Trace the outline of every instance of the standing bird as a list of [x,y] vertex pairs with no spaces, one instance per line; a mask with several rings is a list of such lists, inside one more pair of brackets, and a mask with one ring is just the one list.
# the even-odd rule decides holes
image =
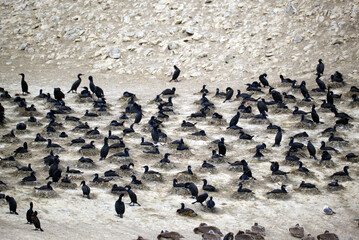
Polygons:
[[73,83],[71,89],[66,93],[70,93],[71,91],[74,92],[74,90],[77,94],[77,89],[81,83],[81,76],[84,75],[80,73],[77,75],[78,79]]
[[6,196],[5,198],[9,205],[10,214],[14,214],[18,215],[17,211],[16,213],[17,205],[17,204],[14,198],[9,196]]
[[122,203],[122,198],[124,195],[122,192],[119,196],[118,200],[115,203],[115,208],[117,215],[121,218],[123,218],[123,214],[125,213],[125,206],[123,201]]
[[206,202],[206,206],[211,210],[213,211],[215,206],[215,202],[213,201],[213,197],[211,196],[209,200]]
[[264,116],[268,115],[265,113],[269,111],[268,110],[265,100],[265,98],[264,100],[263,97],[261,101],[257,101],[257,107],[261,115],[262,114]]
[[227,87],[226,91],[226,95],[225,99],[223,103],[226,102],[226,101],[231,99],[234,93],[234,91],[231,87]]
[[104,144],[102,148],[101,147],[100,156],[100,160],[106,159],[107,156],[109,152],[108,139],[106,136],[104,139]]
[[264,73],[260,75],[259,78],[260,81],[264,87],[269,86],[268,80],[266,79],[267,75],[268,74]]
[[65,96],[63,92],[62,92],[60,88],[54,88],[54,98],[58,101],[60,102],[60,100],[61,102],[64,97],[65,99]]
[[318,113],[317,113],[315,109],[315,105],[313,103],[312,107],[311,116],[313,120],[313,122],[318,123],[320,122]]
[[93,81],[93,77],[91,76],[88,77],[90,83],[89,84],[90,89],[92,93],[95,93],[95,89],[96,87]]
[[127,185],[126,187],[125,185],[125,188],[130,198],[131,202],[129,204],[131,207],[131,203],[133,207],[135,203],[136,204],[138,204],[136,205],[141,206],[137,201],[137,195],[131,190],[131,186]]
[[180,74],[180,70],[175,64],[174,67],[175,71],[174,72],[171,80],[170,81],[170,82],[174,80],[176,82],[178,82],[177,78],[178,78]]
[[300,88],[300,90],[303,96],[305,101],[310,101],[310,97],[311,98],[308,91],[306,87],[306,82],[304,81],[302,81],[299,88]]
[[218,143],[218,151],[220,155],[225,156],[226,154],[226,147],[224,143],[224,138],[222,137],[220,141]]
[[34,203],[30,202],[30,208],[27,212],[26,214],[27,224],[31,224],[33,223],[32,220],[33,208],[33,204]]
[[282,139],[282,131],[281,127],[278,127],[278,129],[277,133],[275,137],[275,142],[273,146],[273,147],[276,146],[280,146],[280,143]]
[[240,114],[238,111],[237,114],[235,116],[234,115],[230,121],[229,126],[230,129],[232,126],[236,126],[239,120]]
[[37,216],[37,211],[35,211],[34,213],[33,211],[32,217],[32,221],[36,229],[34,230],[38,230],[39,229],[42,233],[43,231],[43,229],[41,227],[40,221]]
[[83,196],[86,196],[87,194],[87,198],[90,199],[90,187],[88,187],[85,183],[85,181],[82,181],[80,185],[82,185],[82,188]]
[[316,154],[316,150],[313,144],[309,141],[308,140],[307,148],[310,155],[310,159],[312,156],[316,161],[317,159]]
[[319,59],[318,62],[319,62],[316,68],[317,74],[319,76],[323,75],[325,66],[324,65],[322,62],[322,59]]
[[22,76],[21,84],[22,92],[24,95],[25,93],[29,94],[28,89],[28,85],[26,81],[25,82],[25,77],[24,73],[22,73],[18,74]]

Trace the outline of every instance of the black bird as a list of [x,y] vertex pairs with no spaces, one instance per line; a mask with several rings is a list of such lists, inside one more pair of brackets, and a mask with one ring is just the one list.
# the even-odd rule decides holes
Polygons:
[[146,170],[144,170],[144,174],[161,174],[159,172],[151,170],[149,170],[149,168],[147,165],[142,167]]
[[176,183],[179,181],[177,179],[173,179],[173,187],[180,187],[185,188],[185,183]]
[[137,195],[131,190],[131,186],[127,185],[128,186],[125,186],[126,191],[127,191],[131,201],[129,204],[131,207],[131,203],[133,207],[135,203],[136,204],[138,204],[136,205],[141,206],[137,201]]
[[303,96],[305,101],[310,101],[310,97],[311,98],[308,91],[306,87],[306,82],[304,81],[302,81],[300,85],[300,90]]
[[31,224],[33,223],[32,220],[33,208],[33,204],[34,203],[30,202],[30,208],[28,209],[26,214],[27,224]]
[[163,90],[161,94],[164,95],[174,95],[176,90],[176,88],[174,87],[171,89],[167,89]]
[[170,163],[170,160],[167,158],[172,154],[166,153],[164,156],[164,158],[160,160],[160,163],[163,164]]
[[213,198],[211,195],[210,198],[206,203],[206,206],[211,210],[213,211],[215,206],[215,201],[214,203]]
[[89,84],[90,89],[92,93],[95,93],[95,89],[96,87],[94,83],[93,82],[93,77],[91,76],[88,77],[90,83]]
[[323,161],[327,161],[331,160],[332,157],[331,156],[329,152],[325,151],[323,151],[321,156],[320,165]]
[[243,188],[243,184],[241,183],[239,183],[238,186],[237,192],[242,193],[252,193],[252,190],[245,188]]
[[64,97],[65,99],[65,96],[63,92],[62,92],[60,88],[54,88],[54,98],[58,101],[60,102],[60,100],[61,102]]
[[317,159],[316,154],[316,150],[313,144],[309,141],[308,140],[307,149],[310,155],[310,159],[311,158],[313,157],[316,161]]
[[120,177],[116,172],[112,170],[107,170],[109,171],[104,172],[104,176],[107,177]]
[[236,126],[239,120],[240,114],[238,111],[235,116],[234,115],[230,121],[228,129],[229,128],[233,127],[231,126]]
[[281,83],[292,83],[296,80],[292,80],[289,78],[284,78],[283,75],[280,75]]
[[77,75],[78,79],[73,83],[71,89],[66,93],[70,93],[70,91],[75,92],[73,91],[77,92],[77,89],[81,83],[81,76],[84,75],[80,73]]
[[278,127],[278,129],[277,133],[275,137],[275,142],[273,146],[273,147],[276,146],[280,146],[280,143],[282,139],[282,131],[281,127]]
[[32,217],[32,221],[35,227],[35,230],[40,230],[42,233],[43,231],[42,227],[41,229],[40,221],[37,216],[37,215],[38,214],[36,210],[34,213],[33,211]]
[[130,170],[132,165],[133,168],[134,166],[134,165],[132,162],[127,165],[125,164],[120,166],[120,169],[123,170]]
[[189,189],[191,193],[192,197],[197,198],[198,194],[198,189],[196,185],[192,182],[188,183],[185,183],[185,188]]
[[193,173],[191,169],[191,165],[189,165],[188,164],[187,169],[186,171],[182,171],[181,173],[186,174],[193,175]]
[[127,128],[123,129],[123,136],[125,136],[127,134],[135,132],[134,128],[133,130],[134,123],[132,124],[131,124],[129,128]]
[[305,183],[305,181],[302,181],[299,187],[301,188],[305,188],[314,189],[312,188],[316,189],[316,186],[313,184],[309,183]]
[[139,110],[136,114],[134,122],[135,124],[139,124],[141,122],[142,118],[143,115],[142,110],[140,112]]
[[108,139],[106,136],[104,139],[104,144],[101,149],[100,154],[100,160],[106,159],[107,156],[109,151],[108,140]]
[[35,182],[36,180],[35,172],[33,172],[29,175],[31,176],[24,177],[21,181],[22,183],[29,182]]
[[266,79],[267,75],[268,74],[264,73],[260,75],[259,78],[260,82],[262,83],[263,87],[269,86],[268,80]]
[[313,122],[318,123],[320,123],[319,116],[315,109],[315,105],[313,103],[312,107],[311,116],[313,120]]
[[80,185],[82,185],[82,188],[83,196],[87,196],[88,199],[90,199],[90,187],[85,184],[85,181],[82,181]]
[[28,89],[28,85],[26,81],[25,82],[25,77],[24,73],[22,73],[18,74],[22,76],[21,83],[21,87],[23,95],[24,94],[26,94],[24,93],[29,94]]
[[268,112],[268,108],[266,104],[265,99],[262,98],[261,101],[257,101],[257,107],[261,115],[262,114],[264,116],[268,115],[265,113]]
[[320,78],[320,76],[317,76],[316,81],[317,85],[318,85],[320,90],[325,90],[326,89],[326,85],[325,84]]
[[269,92],[272,96],[273,100],[277,103],[282,103],[283,101],[281,93],[273,89],[275,88],[271,87],[270,86]]
[[217,190],[214,186],[210,185],[207,184],[207,180],[206,179],[202,179],[203,183],[202,189],[206,191],[212,192],[216,192]]
[[338,153],[340,152],[336,149],[332,147],[326,146],[326,143],[323,141],[322,140],[320,150],[327,151],[336,151],[334,152]]
[[142,184],[141,180],[138,180],[135,175],[132,175],[131,177],[132,179],[131,184],[135,184],[138,185]]
[[76,144],[79,143],[85,143],[85,139],[84,139],[81,137],[74,139],[71,140],[71,144],[70,145]]
[[305,146],[303,144],[298,142],[294,142],[294,138],[292,137],[288,138],[290,139],[289,146],[290,146],[292,151],[298,151],[296,150],[301,149]]
[[301,110],[299,110],[299,109],[296,105],[294,108],[293,115],[305,115],[308,113]]
[[14,152],[15,153],[14,156],[15,158],[17,155],[18,154],[27,153],[28,151],[28,147],[27,142],[24,142],[22,147],[17,148]]
[[14,214],[18,215],[17,211],[16,213],[17,205],[16,201],[13,197],[9,196],[6,196],[5,198],[9,205],[10,214]]
[[220,141],[219,141],[217,145],[218,145],[218,153],[223,156],[227,155],[226,154],[226,147],[224,142],[224,138],[222,137]]
[[19,171],[33,171],[31,165],[31,163],[29,163],[28,166],[22,167],[20,167],[20,168],[16,166],[16,167],[18,170]]
[[122,198],[124,195],[122,192],[119,196],[118,200],[115,203],[115,208],[117,215],[121,218],[123,218],[123,214],[125,213],[125,205],[123,201],[122,203]]
[[103,183],[108,182],[112,180],[112,178],[110,179],[100,178],[98,174],[96,172],[94,175],[94,179],[91,181],[94,183]]
[[261,149],[260,148],[256,148],[256,152],[254,156],[252,157],[260,159],[261,157],[265,157],[264,156],[261,152]]
[[203,202],[208,198],[208,194],[207,193],[203,193],[203,194],[196,196],[196,201],[191,204],[193,204],[197,203],[197,202],[201,204],[202,206],[203,204]]
[[70,173],[77,174],[84,173],[79,170],[75,169],[70,169],[70,166],[67,166],[66,171],[66,173]]
[[345,166],[343,169],[343,171],[336,172],[330,176],[331,178],[336,177],[345,176],[349,176],[349,171],[348,173],[349,166]]
[[334,133],[330,133],[330,137],[328,139],[329,142],[335,141],[336,142],[347,142],[347,141],[340,137],[336,137],[335,138]]
[[322,59],[319,59],[318,62],[319,62],[316,68],[317,73],[318,77],[322,75],[323,75],[325,66],[324,67],[324,62],[323,64]]
[[175,64],[174,67],[175,70],[172,76],[172,80],[171,78],[170,82],[174,80],[176,82],[178,82],[177,78],[178,78],[180,74],[180,70]]
[[285,193],[286,194],[287,193],[286,189],[286,185],[282,185],[281,188],[282,189],[276,189],[269,192],[266,193],[268,194],[278,194]]
[[223,103],[226,102],[226,101],[231,99],[234,93],[234,91],[231,87],[227,87],[226,91],[226,95],[225,99]]
[[272,171],[272,175],[285,175],[288,173],[280,170],[279,169],[279,163],[277,162],[271,162],[271,165],[270,170]]
[[42,186],[38,188],[39,187],[35,187],[36,190],[48,190],[52,191],[53,189],[51,185],[52,183],[50,180],[47,184],[47,185]]
[[303,172],[308,175],[309,174],[309,170],[305,167],[303,167],[303,163],[300,161],[298,161],[299,167],[298,166],[298,171]]

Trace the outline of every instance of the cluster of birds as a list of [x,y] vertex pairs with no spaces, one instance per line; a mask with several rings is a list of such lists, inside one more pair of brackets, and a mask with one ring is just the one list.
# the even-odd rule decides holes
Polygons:
[[[142,181],[164,181],[163,173],[149,169],[145,164],[142,179],[138,180],[134,172],[135,165],[130,156],[130,149],[123,140],[140,134],[137,127],[142,121],[144,114],[135,94],[128,92],[122,93],[126,103],[125,109],[120,118],[110,121],[108,136],[104,138],[102,148],[97,152],[94,139],[103,138],[98,126],[92,129],[88,123],[80,120],[96,121],[109,113],[110,108],[106,101],[104,91],[94,83],[93,77],[89,76],[89,88],[85,87],[76,97],[79,102],[92,102],[94,111],[87,110],[82,117],[69,115],[75,111],[65,103],[65,95],[60,88],[54,88],[53,99],[50,93],[43,93],[42,89],[35,99],[51,106],[44,118],[39,119],[35,116],[42,116],[34,104],[28,104],[29,89],[23,73],[21,73],[21,88],[23,96],[19,95],[12,97],[4,88],[0,88],[0,100],[17,104],[19,113],[28,118],[26,122],[18,122],[16,127],[2,137],[3,142],[13,143],[20,139],[15,134],[28,131],[28,126],[39,126],[47,122],[41,133],[36,133],[33,143],[42,143],[50,153],[42,159],[48,169],[47,185],[35,188],[36,192],[55,192],[51,184],[57,182],[57,186],[72,187],[74,180],[82,178],[83,170],[72,169],[68,165],[66,170],[61,168],[60,156],[56,152],[60,153],[65,147],[53,142],[51,138],[58,135],[58,139],[66,139],[78,133],[85,135],[71,140],[69,146],[80,146],[79,151],[82,156],[78,161],[78,166],[85,168],[96,167],[96,162],[88,156],[98,156],[99,162],[108,159],[116,159],[121,162],[120,172],[131,177],[131,182],[123,187],[113,183],[111,192],[118,194],[118,199],[115,203],[116,214],[123,219],[125,212],[125,204],[122,199],[127,194],[131,200],[130,206],[138,205],[137,196],[131,188],[141,189]],[[294,80],[280,76],[282,86],[294,92],[299,91],[303,98],[301,99],[286,92],[281,93],[269,84],[266,73],[259,76],[259,80],[248,84],[245,93],[238,90],[235,97],[232,87],[227,87],[225,93],[217,89],[212,99],[224,99],[223,104],[237,100],[241,101],[236,113],[229,121],[227,133],[238,135],[239,141],[254,143],[256,136],[251,135],[238,125],[241,119],[251,119],[253,124],[268,124],[267,129],[270,132],[276,131],[272,148],[281,146],[284,132],[283,127],[275,125],[268,120],[271,114],[284,113],[302,117],[296,126],[308,130],[319,128],[328,125],[328,120],[324,123],[316,110],[316,107],[333,114],[335,124],[322,131],[323,136],[329,135],[328,142],[345,149],[349,141],[337,136],[339,129],[351,128],[352,117],[344,112],[339,112],[336,103],[344,97],[335,93],[330,89],[345,87],[345,82],[341,73],[335,72],[331,77],[330,88],[321,78],[324,72],[324,64],[320,58],[316,71],[316,82],[318,87],[309,91],[304,80],[298,86]],[[151,101],[157,105],[157,113],[151,116],[143,128],[151,136],[152,142],[146,142],[143,134],[139,144],[143,149],[143,154],[160,158],[160,147],[168,146],[174,149],[175,155],[190,156],[191,148],[183,138],[171,141],[165,132],[164,122],[168,121],[174,113],[175,106],[172,101],[177,96],[175,87],[164,90]],[[313,177],[313,171],[304,166],[300,158],[305,156],[306,149],[310,157],[316,160],[319,165],[333,165],[332,154],[341,152],[322,140],[320,149],[322,153],[319,161],[317,157],[317,149],[309,139],[306,145],[294,140],[309,138],[309,134],[305,131],[291,137],[285,153],[285,164],[299,167],[289,172],[282,171],[278,162],[270,162],[271,179],[276,182],[285,182],[289,174],[300,174],[304,177]],[[242,172],[238,180],[236,197],[253,197],[254,192],[244,186],[257,180],[253,175],[251,168],[245,159],[229,163],[228,147],[224,136],[211,142],[212,154],[208,161],[204,160],[200,168],[206,172],[213,173],[217,170],[216,164],[228,163],[230,169]],[[195,103],[199,110],[187,116],[180,126],[183,131],[196,130],[190,134],[191,138],[207,139],[207,134],[204,129],[197,131],[197,121],[208,121],[212,125],[227,125],[227,121],[208,97],[210,93],[204,84],[199,93],[202,97]],[[202,179],[204,193],[200,194],[195,182],[197,174],[192,171],[192,166],[188,165],[187,170],[178,173],[173,180],[172,187],[179,193],[190,194],[196,200],[193,204],[198,203],[211,212],[216,211],[214,198],[208,194],[221,191],[209,184],[205,178]],[[14,153],[0,159],[2,166],[16,167],[18,172],[30,173],[21,180],[21,184],[37,184],[38,180],[30,161],[26,167],[19,167],[15,159],[32,154],[28,144],[25,140],[22,146],[15,149]],[[85,180],[80,183],[83,196],[91,199],[91,185],[106,184],[120,178],[118,171],[107,170],[102,178],[96,173],[88,186]],[[345,165],[342,170],[327,177],[333,180],[328,183],[328,190],[340,190],[345,188],[337,181],[350,181],[349,166]],[[7,109],[0,103],[0,123],[3,128],[9,129],[12,120],[7,118]],[[264,152],[269,151],[265,142],[256,146],[253,158],[260,160],[266,159]],[[26,219],[42,231],[36,211],[32,212],[32,202]],[[186,207],[184,202],[177,211],[178,215],[194,217],[198,215],[193,209]],[[172,153],[166,152],[157,165],[162,168],[175,167],[169,158]],[[288,196],[287,185],[282,184],[281,188],[267,192],[267,196]],[[0,197],[5,198],[9,204],[10,213],[16,213],[16,202],[13,197],[0,193]],[[351,96],[353,107],[359,101],[356,95],[359,91],[358,87],[352,86],[348,92]],[[76,92],[81,84],[83,74],[78,74],[78,78],[67,93]],[[76,125],[70,135],[65,132],[57,133],[66,126],[60,120]],[[314,184],[303,181],[299,184],[299,189],[319,190]],[[235,236],[227,234],[223,239],[251,239],[242,236],[250,233],[242,232]],[[355,162],[359,157],[351,151],[343,157],[348,161]],[[179,81],[180,69],[174,65],[175,70],[170,81]],[[316,105],[314,95],[325,98],[320,106]],[[307,112],[299,109],[298,105],[311,106],[311,111]],[[122,136],[114,135],[111,130],[122,129]],[[264,90],[267,86],[271,99],[267,99]],[[1,189],[6,190],[7,183],[0,181]],[[291,103],[295,104],[293,113],[287,106]],[[168,232],[162,232],[158,237],[165,238]],[[254,114],[256,110],[251,106],[256,106],[259,114]],[[110,151],[117,152],[109,156]],[[305,117],[310,113],[311,119]],[[85,143],[89,138],[91,143]],[[124,126],[130,123],[129,127]]]

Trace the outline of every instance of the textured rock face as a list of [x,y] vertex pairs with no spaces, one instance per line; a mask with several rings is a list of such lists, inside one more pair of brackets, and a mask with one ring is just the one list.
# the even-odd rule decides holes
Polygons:
[[[184,77],[197,77],[199,72],[210,74],[212,70],[226,70],[219,74],[225,78],[233,76],[240,70],[243,78],[250,78],[269,68],[276,72],[300,71],[304,68],[313,68],[310,64],[320,58],[334,62],[349,62],[348,71],[357,66],[358,38],[358,1],[344,1],[334,3],[328,0],[324,1],[244,1],[159,1],[155,3],[139,1],[46,1],[5,1],[0,6],[2,14],[0,45],[4,61],[11,65],[11,60],[20,57],[49,64],[54,63],[64,67],[69,60],[86,60],[86,64],[82,61],[76,61],[78,66],[85,65],[90,68],[95,68],[99,71],[115,71],[119,73],[150,73],[159,77],[169,74],[164,65],[179,62],[190,70],[191,74],[182,73]],[[134,62],[143,66],[141,70],[134,66]],[[298,64],[298,59],[306,60]],[[151,71],[154,66],[157,70]]]

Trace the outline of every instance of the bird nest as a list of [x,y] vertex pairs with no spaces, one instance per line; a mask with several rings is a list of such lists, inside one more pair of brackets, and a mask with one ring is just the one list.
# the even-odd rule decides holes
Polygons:
[[191,195],[191,193],[189,189],[182,187],[172,187],[169,191],[170,194],[178,195],[187,196],[187,195]]
[[58,194],[53,190],[39,190],[35,189],[34,194],[34,196],[42,198],[54,198],[58,196]]
[[191,176],[191,174],[183,173],[179,173],[177,174],[176,174],[175,178],[180,182],[186,182],[197,181],[198,179],[197,175],[196,174],[192,174]]
[[80,153],[84,156],[95,156],[99,155],[99,150],[96,148],[92,148],[90,149],[80,149],[79,152]]
[[239,192],[238,191],[234,192],[231,196],[232,198],[242,200],[253,200],[255,198],[255,194],[252,192]]
[[141,179],[142,179],[146,181],[150,181],[163,182],[164,180],[164,178],[162,174],[148,174],[146,173],[142,175]]

